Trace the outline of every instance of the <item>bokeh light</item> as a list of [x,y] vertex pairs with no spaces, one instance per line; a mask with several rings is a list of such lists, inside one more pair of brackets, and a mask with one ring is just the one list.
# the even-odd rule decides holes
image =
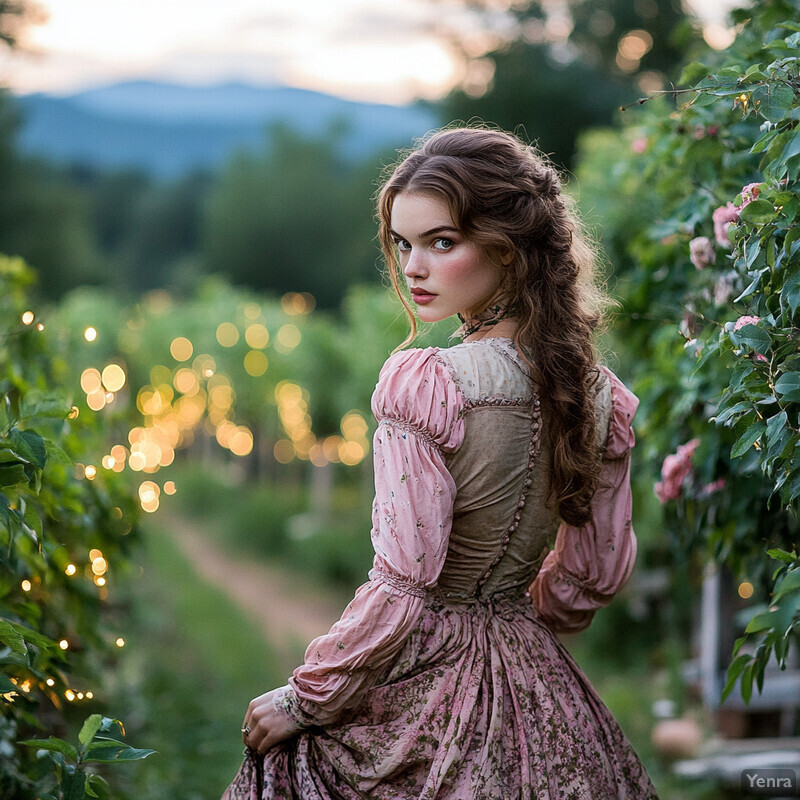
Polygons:
[[170,352],[173,358],[179,362],[187,361],[193,355],[193,346],[190,340],[184,337],[177,337],[170,343]]
[[232,322],[223,322],[216,328],[216,338],[220,345],[227,348],[235,346],[239,340],[240,334],[238,329]]

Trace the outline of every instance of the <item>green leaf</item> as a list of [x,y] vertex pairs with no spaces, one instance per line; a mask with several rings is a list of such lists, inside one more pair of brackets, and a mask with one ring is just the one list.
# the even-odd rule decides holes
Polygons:
[[769,352],[772,342],[768,332],[754,324],[748,324],[736,331],[731,331],[729,335],[732,341],[736,344],[744,344],[765,355]]
[[21,431],[16,427],[11,429],[9,436],[10,443],[15,454],[21,460],[43,469],[46,461],[46,450],[43,438],[36,432],[29,430]]
[[788,552],[778,548],[774,548],[766,550],[766,554],[771,558],[787,564],[794,564],[799,558]]
[[690,63],[683,68],[678,81],[679,85],[693,86],[698,82],[709,75],[709,70],[704,64],[695,61]]
[[773,221],[777,215],[771,202],[761,199],[756,199],[745,206],[741,209],[739,217],[740,219],[752,224],[763,224]]
[[723,410],[711,419],[717,424],[721,424],[728,420],[733,415],[752,409],[752,404],[748,401],[740,401],[733,405]]
[[56,642],[39,632],[26,627],[13,621],[11,625],[22,637],[27,642],[46,651],[55,651],[57,648]]
[[85,791],[86,777],[85,773],[78,769],[70,772],[66,771],[62,772],[61,789],[64,800],[84,800],[86,793]]
[[731,458],[736,458],[745,454],[761,436],[767,427],[763,421],[758,420],[745,431],[733,446],[731,452]]
[[770,445],[777,441],[781,433],[786,429],[788,422],[787,412],[784,410],[769,419],[766,426],[767,442]]
[[0,694],[5,694],[11,692],[18,692],[19,690],[16,684],[14,684],[6,674],[0,673]]
[[34,739],[19,741],[18,744],[39,749],[60,753],[73,761],[77,761],[78,754],[76,748],[66,741],[52,736],[45,740],[39,739]]
[[101,776],[97,774],[89,774],[87,778],[86,792],[88,796],[96,798],[108,798],[110,795],[110,788],[108,782]]
[[757,97],[760,102],[757,107],[757,111],[766,119],[772,122],[779,122],[784,118],[794,102],[794,92],[790,87],[783,85],[773,85],[769,86],[769,91],[762,96]]
[[773,596],[773,601],[776,601],[793,592],[800,591],[800,566],[785,573],[777,583],[776,583]]
[[787,372],[782,374],[774,384],[775,391],[782,396],[794,391],[800,390],[800,372]]
[[22,462],[17,461],[15,462],[7,462],[0,465],[0,486],[12,486],[27,483],[27,476]]
[[741,695],[746,705],[749,705],[752,693],[753,671],[755,664],[752,662],[747,665],[743,671],[740,685]]
[[781,289],[781,296],[789,306],[793,314],[800,305],[800,271],[790,276],[785,282]]
[[102,763],[111,763],[141,760],[157,752],[153,750],[135,748],[117,740],[103,738],[91,743],[86,749],[85,762]]
[[24,639],[11,623],[6,620],[0,620],[0,641],[11,649],[11,651],[20,656],[26,656],[28,651]]
[[79,741],[84,747],[89,744],[100,730],[102,723],[102,715],[98,714],[93,714],[86,719],[79,734]]
[[772,612],[766,611],[758,614],[752,618],[745,629],[745,634],[749,634],[771,629],[774,627],[775,619]]
[[727,672],[727,680],[721,695],[721,702],[725,701],[732,691],[738,679],[751,659],[749,654],[741,654],[729,666]]

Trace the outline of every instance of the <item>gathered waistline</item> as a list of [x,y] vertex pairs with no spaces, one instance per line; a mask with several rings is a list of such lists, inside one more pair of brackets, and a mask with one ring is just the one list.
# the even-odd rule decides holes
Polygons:
[[469,595],[462,595],[444,591],[438,587],[429,590],[426,595],[426,604],[436,610],[442,610],[446,607],[462,607],[466,610],[483,607],[488,611],[502,617],[506,617],[509,613],[518,612],[523,608],[538,618],[538,614],[532,603],[530,593],[525,586],[517,586],[487,594]]

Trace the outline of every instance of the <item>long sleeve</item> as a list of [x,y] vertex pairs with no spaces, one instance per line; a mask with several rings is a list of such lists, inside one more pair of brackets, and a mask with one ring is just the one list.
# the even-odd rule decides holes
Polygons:
[[368,582],[360,587],[340,618],[327,633],[311,642],[305,654],[305,663],[295,670],[282,705],[300,726],[327,724],[359,700],[374,682],[378,672],[395,658],[422,612],[426,589],[435,585],[445,559],[452,520],[455,485],[445,465],[443,454],[457,450],[463,439],[463,399],[445,364],[438,358],[436,348],[398,352],[384,364],[371,404],[379,424],[374,437],[375,500],[373,505],[371,534],[375,555]]
[[597,610],[609,604],[615,594],[629,579],[636,558],[636,540],[631,521],[632,502],[630,483],[630,458],[635,439],[631,424],[639,401],[610,370],[601,367],[611,382],[611,416],[597,489],[591,504],[591,519],[583,527],[575,527],[562,522],[558,531],[554,548],[547,556],[530,589],[532,601],[543,619],[557,632],[577,632],[588,626]]

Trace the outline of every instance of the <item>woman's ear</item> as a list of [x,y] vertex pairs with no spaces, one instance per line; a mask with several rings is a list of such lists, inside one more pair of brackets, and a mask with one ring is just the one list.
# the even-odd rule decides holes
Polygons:
[[513,250],[509,249],[503,249],[498,252],[500,263],[504,266],[508,266],[515,260],[516,254]]

